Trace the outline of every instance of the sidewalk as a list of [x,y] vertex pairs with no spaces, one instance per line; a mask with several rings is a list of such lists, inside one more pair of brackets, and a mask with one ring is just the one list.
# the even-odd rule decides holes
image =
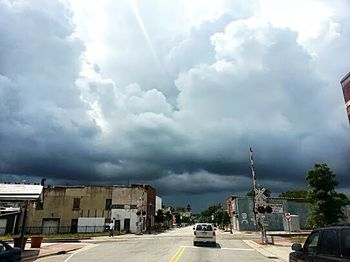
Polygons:
[[289,253],[292,252],[290,243],[279,244],[271,245],[269,244],[265,245],[259,244],[255,241],[251,240],[243,240],[246,244],[253,248],[257,251],[263,255],[268,258],[274,259],[278,259],[280,261],[288,261],[289,259]]
[[[292,252],[291,245],[292,247],[292,240],[277,236],[273,238],[275,243],[274,245],[270,244],[264,244],[266,245],[261,244],[261,232],[251,232],[237,231],[233,231],[232,237],[237,239],[237,237],[242,239],[246,244],[260,253],[264,256],[268,258],[274,259],[276,261],[280,261],[284,262],[289,261],[289,253]],[[227,236],[230,235],[226,232],[222,233]],[[274,232],[277,233],[283,233],[282,231],[280,232]]]
[[31,248],[29,243],[26,245],[25,250],[22,251],[22,261],[33,261],[39,258],[54,255],[62,254],[79,249],[85,246],[86,246],[86,244],[76,243],[42,243],[42,244],[41,248]]

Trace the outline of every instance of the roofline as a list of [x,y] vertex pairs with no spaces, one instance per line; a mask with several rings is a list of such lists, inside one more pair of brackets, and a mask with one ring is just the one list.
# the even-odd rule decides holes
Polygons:
[[340,83],[343,83],[346,79],[350,77],[350,72],[348,73],[341,79]]

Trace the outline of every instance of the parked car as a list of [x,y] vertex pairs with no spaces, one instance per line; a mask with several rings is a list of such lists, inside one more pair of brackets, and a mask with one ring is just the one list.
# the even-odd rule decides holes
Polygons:
[[21,261],[21,249],[19,248],[15,248],[11,247],[8,243],[5,242],[0,240],[0,261],[13,262]]
[[301,244],[295,243],[292,245],[292,249],[295,252],[291,252],[289,256],[289,262],[314,261],[350,261],[350,224],[346,225],[331,226],[318,229],[314,230],[308,237],[305,242],[303,246]]
[[204,223],[200,223],[198,224],[197,224],[193,227],[194,231],[193,243],[195,247],[196,245],[200,243],[205,243],[210,244],[210,245],[215,247],[216,245],[216,235],[213,227],[212,224]]

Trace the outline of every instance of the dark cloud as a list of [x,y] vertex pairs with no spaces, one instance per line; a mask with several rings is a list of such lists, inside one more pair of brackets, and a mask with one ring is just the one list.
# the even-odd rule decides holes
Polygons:
[[[305,187],[305,174],[317,162],[327,162],[336,173],[342,189],[349,190],[350,183],[346,177],[349,169],[350,141],[349,131],[338,78],[347,71],[346,64],[342,62],[333,67],[333,57],[340,60],[347,51],[350,28],[346,25],[347,17],[342,16],[324,23],[321,28],[324,33],[302,45],[298,40],[298,33],[290,29],[275,26],[256,15],[252,3],[239,3],[237,10],[231,7],[194,27],[186,27],[186,20],[177,5],[163,13],[162,17],[179,17],[178,24],[164,19],[166,24],[155,23],[161,18],[148,11],[150,7],[140,4],[137,11],[127,4],[111,4],[106,12],[106,24],[112,25],[98,41],[105,43],[101,52],[108,54],[89,62],[88,54],[91,49],[89,39],[78,35],[82,32],[73,23],[74,14],[69,6],[57,1],[29,3],[18,1],[2,1],[0,5],[0,169],[3,181],[38,181],[45,176],[49,183],[86,184],[151,183],[169,203],[180,203],[192,197],[198,208],[204,201],[221,202],[224,195],[246,192],[252,188],[248,150],[251,145],[254,150],[258,182],[276,192]],[[139,13],[147,31],[143,30],[134,12]],[[338,29],[333,26],[334,20],[338,25]],[[169,23],[169,31],[164,30]]]

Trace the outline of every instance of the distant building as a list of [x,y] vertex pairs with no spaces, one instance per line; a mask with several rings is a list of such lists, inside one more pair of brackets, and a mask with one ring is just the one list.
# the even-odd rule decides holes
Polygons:
[[[125,232],[137,233],[137,227],[141,225],[142,231],[154,228],[155,219],[156,199],[156,190],[149,185],[137,184],[133,184],[129,186],[114,186],[112,201],[112,217],[116,222],[117,231],[120,228]],[[136,213],[139,211],[144,214],[141,216]]]
[[342,86],[343,95],[344,95],[345,104],[349,121],[350,123],[350,71],[347,75],[342,78],[340,82]]

